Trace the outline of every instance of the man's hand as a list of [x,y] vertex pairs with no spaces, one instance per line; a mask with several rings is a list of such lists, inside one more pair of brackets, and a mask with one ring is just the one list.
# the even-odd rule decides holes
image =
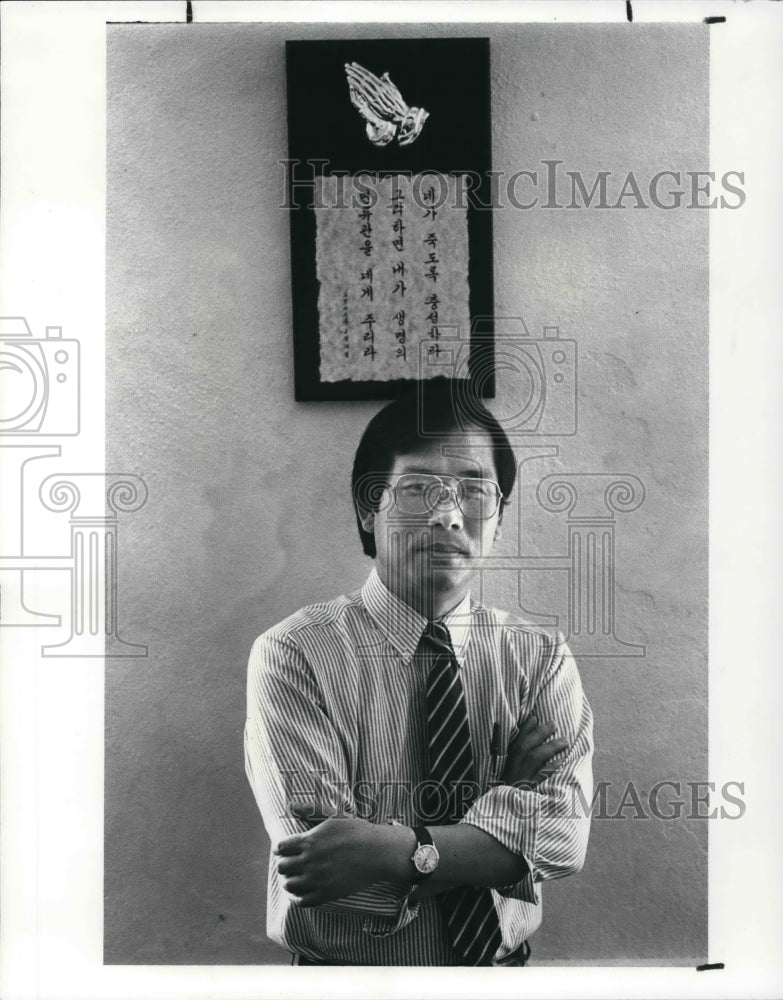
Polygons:
[[532,714],[523,724],[518,734],[509,747],[508,758],[502,777],[503,783],[513,785],[524,784],[533,785],[545,779],[556,767],[547,768],[554,758],[569,747],[569,740],[562,738],[552,738],[555,733],[554,723],[547,722],[539,724],[537,717]]
[[[274,853],[278,857],[277,869],[282,876],[285,890],[295,897],[296,905],[304,907],[317,906],[346,896],[389,877],[389,850],[394,828],[376,825],[357,818],[327,818],[306,832],[288,837],[280,841]],[[294,813],[307,813],[308,806],[293,806]],[[311,813],[302,817],[312,819]]]

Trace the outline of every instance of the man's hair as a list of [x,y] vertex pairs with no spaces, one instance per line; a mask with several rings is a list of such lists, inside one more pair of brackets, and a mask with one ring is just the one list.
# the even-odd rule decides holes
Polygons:
[[374,558],[376,554],[374,534],[365,530],[361,523],[361,512],[377,511],[397,455],[417,450],[439,436],[453,436],[456,445],[461,435],[477,428],[487,431],[491,439],[495,474],[503,496],[501,511],[511,493],[516,479],[516,458],[507,435],[496,418],[469,389],[468,384],[438,377],[424,382],[380,410],[367,425],[355,453],[352,474],[352,493],[359,533],[364,553]]

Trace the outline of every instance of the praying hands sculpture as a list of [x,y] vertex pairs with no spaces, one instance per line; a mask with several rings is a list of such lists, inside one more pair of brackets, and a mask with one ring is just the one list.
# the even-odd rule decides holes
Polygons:
[[424,108],[407,107],[399,90],[393,83],[386,72],[380,78],[355,62],[345,64],[351,100],[366,122],[366,134],[375,146],[385,146],[396,137],[400,146],[410,145],[418,137],[429,114]]

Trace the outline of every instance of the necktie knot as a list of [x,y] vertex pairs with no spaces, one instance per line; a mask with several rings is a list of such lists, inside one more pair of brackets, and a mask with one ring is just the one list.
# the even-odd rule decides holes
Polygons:
[[424,635],[438,645],[445,647],[446,651],[452,652],[451,637],[447,627],[442,621],[436,620],[434,621],[429,621],[425,629]]

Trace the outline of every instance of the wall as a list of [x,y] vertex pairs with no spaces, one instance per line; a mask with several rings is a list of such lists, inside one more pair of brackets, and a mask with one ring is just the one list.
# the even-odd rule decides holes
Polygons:
[[[287,214],[281,207],[284,177],[277,161],[286,155],[284,44],[285,38],[465,34],[491,37],[494,169],[509,173],[555,159],[588,177],[609,169],[615,196],[628,170],[647,180],[659,169],[707,169],[708,30],[699,26],[342,26],[338,25],[110,25],[108,41],[107,467],[143,475],[151,500],[121,525],[119,586],[122,634],[149,644],[149,658],[108,661],[106,691],[105,956],[108,963],[264,964],[286,960],[264,937],[264,903],[267,842],[243,772],[244,675],[248,650],[255,635],[303,604],[358,587],[369,568],[356,536],[347,487],[352,451],[374,404],[294,403]],[[645,648],[645,656],[581,656],[581,672],[596,714],[596,777],[611,783],[607,801],[615,814],[628,781],[647,791],[657,779],[694,780],[706,778],[707,212],[696,210],[520,210],[508,207],[494,213],[496,314],[524,317],[533,335],[553,324],[579,345],[579,435],[555,440],[559,455],[529,462],[501,544],[504,555],[563,553],[567,521],[536,504],[535,485],[550,471],[631,473],[643,482],[647,496],[638,511],[616,515],[617,635]],[[538,962],[694,964],[706,955],[706,822],[632,818],[634,807],[615,819],[595,819],[587,865],[581,875],[547,888],[544,923],[533,944]],[[523,605],[565,614],[564,573],[525,573]],[[479,586],[485,599],[510,608],[521,606],[516,571],[486,572]],[[495,408],[500,415],[514,412],[514,372],[504,371]]]

